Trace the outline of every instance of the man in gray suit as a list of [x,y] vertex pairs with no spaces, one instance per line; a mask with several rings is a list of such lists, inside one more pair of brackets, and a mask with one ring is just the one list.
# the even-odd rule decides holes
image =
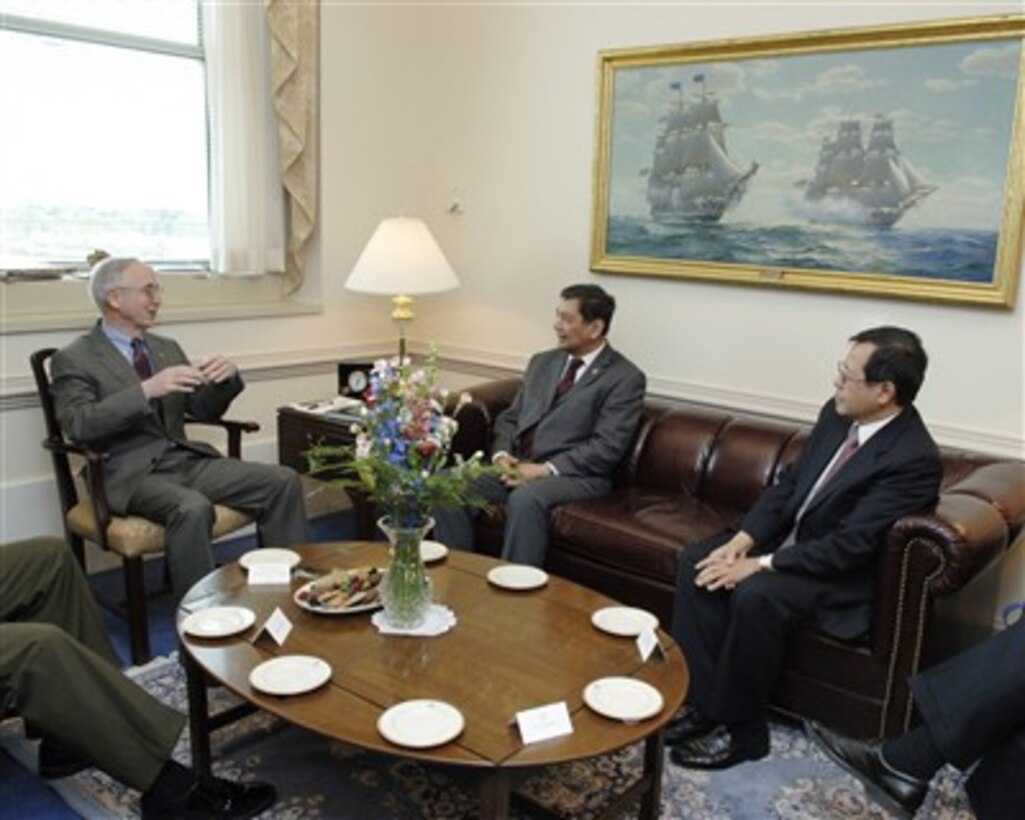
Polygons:
[[114,513],[140,515],[166,527],[166,552],[174,593],[178,598],[214,568],[211,546],[214,504],[219,503],[251,513],[257,520],[263,546],[288,546],[307,541],[307,527],[301,487],[294,471],[284,467],[221,458],[215,447],[186,439],[183,427],[186,414],[202,420],[218,419],[245,386],[234,364],[220,355],[204,357],[193,366],[175,340],[149,333],[162,303],[161,287],[152,268],[135,259],[108,258],[94,266],[90,282],[91,294],[103,317],[92,330],[53,356],[52,363],[53,392],[60,426],[71,439],[111,454],[104,467],[108,500]]
[[[531,357],[521,387],[511,405],[495,420],[492,461],[508,471],[499,478],[484,477],[477,486],[488,500],[505,503],[506,523],[502,557],[509,561],[543,566],[548,548],[548,512],[554,505],[609,492],[613,473],[626,454],[640,418],[646,386],[645,376],[635,365],[611,347],[606,338],[615,308],[615,300],[597,285],[573,285],[562,290],[554,327],[559,347]],[[435,511],[437,538],[454,548],[472,549],[475,540],[471,511],[451,508]]]

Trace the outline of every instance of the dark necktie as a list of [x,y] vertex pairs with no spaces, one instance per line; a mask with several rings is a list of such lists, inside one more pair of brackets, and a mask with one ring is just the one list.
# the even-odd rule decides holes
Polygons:
[[132,356],[132,362],[134,369],[141,381],[149,379],[153,374],[152,366],[147,352],[144,343],[141,338],[136,338],[131,340]]
[[556,401],[561,398],[572,389],[575,383],[577,373],[583,364],[583,360],[578,358],[572,358],[570,361],[566,370],[556,387],[555,396]]
[[[153,368],[143,340],[139,337],[131,340],[132,354],[132,365],[141,382],[153,376]],[[160,401],[156,399],[151,399],[150,403],[161,425],[164,423],[163,407]]]
[[[576,375],[583,364],[583,360],[578,358],[572,358],[556,387],[553,403],[555,403],[571,390],[575,383]],[[521,456],[528,459],[532,457],[533,441],[538,422],[522,432],[518,440],[518,448]]]

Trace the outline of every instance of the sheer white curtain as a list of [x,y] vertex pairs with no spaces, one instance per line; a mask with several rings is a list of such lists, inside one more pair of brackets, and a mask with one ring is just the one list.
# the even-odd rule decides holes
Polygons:
[[231,2],[204,0],[202,4],[203,38],[206,55],[210,140],[210,193],[211,267],[217,274],[254,275],[285,271],[285,206],[279,165],[277,127],[271,92],[270,49],[265,7],[259,0]]

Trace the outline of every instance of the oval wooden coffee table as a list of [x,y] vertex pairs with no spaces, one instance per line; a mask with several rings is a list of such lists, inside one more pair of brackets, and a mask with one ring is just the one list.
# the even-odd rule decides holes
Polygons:
[[[665,660],[642,662],[634,640],[602,633],[591,624],[592,612],[616,602],[591,590],[554,576],[539,590],[514,592],[495,587],[485,579],[488,571],[502,562],[476,554],[451,551],[443,561],[429,566],[436,601],[452,608],[459,622],[442,636],[418,638],[380,635],[370,622],[370,613],[336,616],[317,615],[295,606],[291,592],[305,581],[294,577],[290,586],[248,586],[244,570],[236,564],[219,569],[190,589],[179,612],[179,630],[188,677],[193,762],[200,768],[209,768],[209,731],[237,716],[209,716],[204,676],[212,677],[252,705],[288,721],[353,746],[391,755],[474,769],[480,774],[481,818],[507,818],[513,776],[516,771],[602,755],[645,740],[644,767],[640,779],[609,805],[606,815],[614,816],[639,798],[642,818],[658,817],[663,760],[663,728],[682,703],[688,684],[687,664],[669,635],[659,632]],[[413,749],[391,744],[375,728],[382,712],[398,702],[419,698],[437,699],[455,705],[466,719],[465,731],[452,742],[430,749]],[[587,683],[606,676],[624,676],[646,681],[660,690],[665,702],[661,714],[632,725],[602,717],[584,705],[582,694]],[[250,670],[267,659],[286,654],[315,655],[332,665],[331,681],[311,693],[285,698],[262,694],[249,685]],[[256,613],[256,625],[237,636],[216,640],[197,639],[181,633],[181,621],[189,612],[215,605],[247,606]],[[300,547],[302,566],[325,572],[336,567],[387,566],[387,545],[370,541]],[[565,700],[575,729],[571,735],[524,746],[513,719],[517,711]],[[283,648],[265,634],[253,641],[256,632],[278,606],[294,624]]]

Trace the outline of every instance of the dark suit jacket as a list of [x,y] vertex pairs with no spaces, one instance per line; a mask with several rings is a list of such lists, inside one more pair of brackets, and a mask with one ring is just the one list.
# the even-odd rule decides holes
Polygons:
[[536,425],[532,442],[532,461],[551,462],[562,477],[610,476],[624,457],[637,428],[646,387],[646,377],[637,367],[607,344],[603,350],[570,391],[553,404],[556,387],[568,358],[566,351],[555,349],[534,355],[528,365],[521,387],[510,406],[499,415],[495,422],[493,452],[503,451],[518,455],[516,444],[523,432]]
[[[112,510],[124,512],[135,481],[150,471],[173,440],[202,455],[218,456],[216,449],[204,443],[187,441],[184,429],[185,413],[202,420],[212,420],[220,417],[244,386],[238,375],[219,384],[207,383],[192,393],[173,393],[159,400],[161,413],[144,397],[139,379],[132,366],[110,341],[98,323],[92,330],[55,354],[52,360],[52,388],[59,422],[66,435],[74,441],[111,454],[105,466],[105,485]],[[189,363],[179,344],[169,338],[147,333],[145,338],[154,372],[169,366]]]
[[777,546],[789,534],[803,500],[845,438],[851,421],[837,414],[832,399],[825,404],[797,463],[784,470],[778,482],[764,492],[741,522],[741,528],[756,540],[755,554],[773,553],[773,566],[776,571],[798,573],[830,582],[835,593],[820,617],[821,628],[838,637],[853,638],[865,633],[870,623],[869,603],[873,596],[874,557],[884,531],[901,516],[936,503],[942,475],[940,454],[914,406],[908,407],[872,437],[818,493],[803,514],[796,535],[796,544],[777,550]]

